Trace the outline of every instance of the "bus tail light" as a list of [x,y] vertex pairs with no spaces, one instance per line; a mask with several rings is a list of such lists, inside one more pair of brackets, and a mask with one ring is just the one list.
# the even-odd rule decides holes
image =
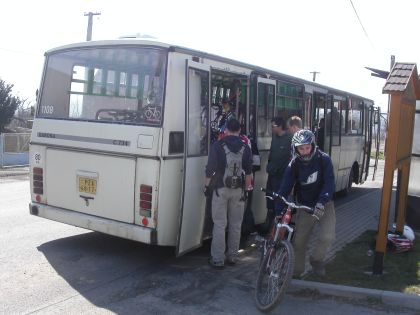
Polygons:
[[34,167],[33,170],[33,193],[37,195],[35,199],[39,202],[41,200],[41,196],[38,195],[43,195],[43,169],[39,167]]
[[[141,186],[140,184],[140,215],[144,217],[150,218],[151,216],[152,195],[152,186],[142,184]],[[144,218],[141,223],[144,225],[148,225],[148,219],[144,220]]]

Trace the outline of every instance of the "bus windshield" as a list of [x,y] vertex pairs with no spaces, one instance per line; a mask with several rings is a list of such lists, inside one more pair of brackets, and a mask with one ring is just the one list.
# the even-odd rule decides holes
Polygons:
[[97,48],[62,51],[48,56],[45,74],[37,117],[85,121],[160,126],[162,121],[164,84],[167,54],[162,50],[143,48],[126,47],[122,48]]

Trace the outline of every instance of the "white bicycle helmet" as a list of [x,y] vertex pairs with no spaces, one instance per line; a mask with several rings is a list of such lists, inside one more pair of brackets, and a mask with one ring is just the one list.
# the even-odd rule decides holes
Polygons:
[[[404,228],[403,235],[400,235],[393,232],[389,232],[387,235],[387,248],[390,250],[398,252],[402,252],[411,250],[413,248],[415,236],[413,230],[405,224]],[[395,232],[395,223],[393,226]]]
[[[413,241],[415,240],[415,236],[414,232],[409,226],[405,225],[404,224],[403,234],[405,237],[411,241]],[[393,226],[394,232],[396,228],[396,224],[394,222]]]

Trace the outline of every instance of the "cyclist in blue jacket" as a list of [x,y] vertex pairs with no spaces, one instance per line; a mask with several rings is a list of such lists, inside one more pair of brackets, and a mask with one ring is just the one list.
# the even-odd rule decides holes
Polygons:
[[[325,270],[324,260],[328,249],[335,238],[335,214],[334,203],[332,199],[335,188],[335,180],[332,162],[330,157],[316,146],[314,134],[309,130],[300,130],[293,135],[292,142],[292,148],[294,156],[285,171],[281,187],[278,193],[287,198],[294,187],[294,194],[297,202],[310,207],[314,207],[316,216],[319,217],[319,233],[318,240],[310,258],[310,262],[312,266],[314,273],[320,276],[325,276]],[[298,211],[296,219],[296,231],[293,242],[295,250],[295,261],[294,276],[299,277],[305,270],[305,257],[308,241],[317,219],[304,211]],[[276,207],[276,215],[280,215],[281,207]]]

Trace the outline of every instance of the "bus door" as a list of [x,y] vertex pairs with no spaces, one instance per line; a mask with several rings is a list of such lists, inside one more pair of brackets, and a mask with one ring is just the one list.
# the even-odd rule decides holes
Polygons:
[[210,67],[206,65],[186,59],[185,124],[182,191],[180,218],[176,254],[178,256],[182,255],[189,251],[201,246],[205,214],[205,198],[202,190],[204,182],[204,172],[207,161],[209,145],[209,122],[208,115],[210,103]]
[[341,131],[341,124],[344,123],[343,115],[340,101],[334,99],[334,95],[328,95],[326,104],[325,129],[325,152],[328,153],[333,163],[334,173],[336,177],[336,182],[338,182],[338,171],[340,164],[341,139],[340,135]]
[[359,178],[359,183],[363,183],[366,180],[369,173],[370,161],[372,141],[372,137],[374,130],[373,130],[375,122],[375,118],[378,114],[378,110],[373,106],[362,106],[366,112],[363,116],[364,118],[363,126],[364,130],[363,129],[364,136],[363,157],[361,171]]
[[[261,164],[261,169],[260,173],[265,173],[268,160],[268,156],[270,148],[272,136],[271,123],[274,113],[274,108],[276,96],[276,81],[271,79],[257,77],[256,102],[257,107],[256,110],[256,131],[255,135],[258,149],[259,149]],[[258,211],[257,209],[265,209],[265,196],[261,193],[254,193],[252,200],[252,208],[254,211],[254,216],[255,222],[264,222],[266,215],[266,211]],[[266,176],[256,176],[254,184],[255,187],[266,187]]]
[[324,152],[329,153],[329,138],[327,139],[326,127],[325,123],[326,109],[326,101],[327,97],[325,94],[314,92],[313,97],[313,129],[315,133],[316,138],[316,142],[320,149]]

